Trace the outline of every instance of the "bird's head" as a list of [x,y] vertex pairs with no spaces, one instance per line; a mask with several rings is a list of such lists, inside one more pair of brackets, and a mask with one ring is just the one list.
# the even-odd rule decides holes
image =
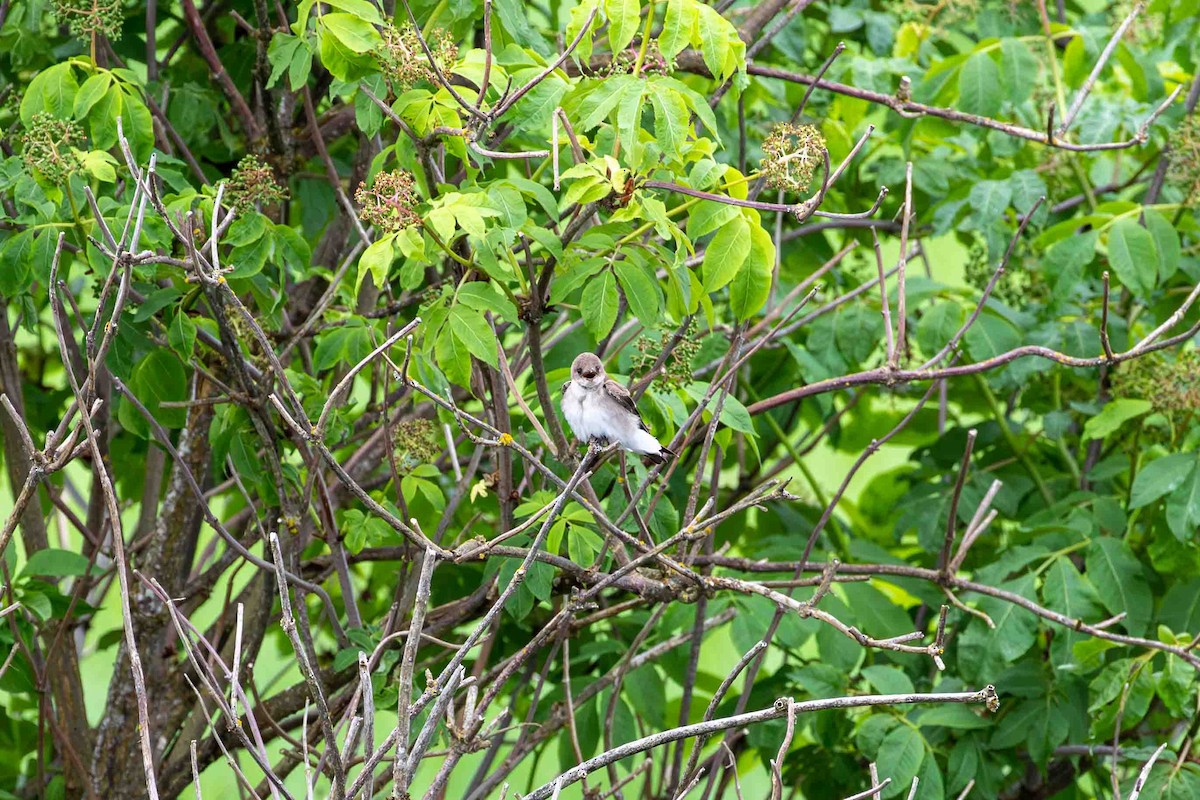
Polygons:
[[597,389],[604,384],[606,377],[602,362],[597,356],[591,353],[582,353],[574,361],[571,368],[571,379],[582,388],[589,390]]

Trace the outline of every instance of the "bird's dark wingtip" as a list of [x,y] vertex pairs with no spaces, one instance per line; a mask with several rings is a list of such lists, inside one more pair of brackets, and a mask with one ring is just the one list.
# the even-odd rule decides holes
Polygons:
[[643,463],[646,467],[664,464],[670,460],[676,458],[676,454],[672,451],[665,447],[661,447],[657,453],[648,453],[643,456]]

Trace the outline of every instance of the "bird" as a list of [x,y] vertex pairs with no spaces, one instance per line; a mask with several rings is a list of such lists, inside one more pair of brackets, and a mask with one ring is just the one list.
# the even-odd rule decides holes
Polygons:
[[563,386],[561,406],[564,415],[576,437],[582,441],[616,442],[625,449],[641,456],[647,465],[664,463],[677,455],[661,444],[648,430],[629,391],[606,375],[601,360],[595,354],[586,352],[575,357],[571,369],[571,380]]

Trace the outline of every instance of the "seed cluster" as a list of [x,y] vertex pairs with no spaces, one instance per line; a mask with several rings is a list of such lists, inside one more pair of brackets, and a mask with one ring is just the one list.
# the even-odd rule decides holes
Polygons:
[[1192,346],[1180,351],[1172,358],[1161,353],[1155,353],[1123,364],[1113,377],[1113,392],[1115,396],[1140,398],[1150,401],[1155,411],[1172,415],[1183,414],[1185,419],[1190,419],[1200,407],[1200,351]]
[[[695,335],[695,321],[693,320],[675,345],[663,365],[661,372],[654,378],[653,385],[658,389],[668,392],[677,390],[693,380],[693,372],[692,361],[699,351],[701,345],[700,338]],[[651,369],[662,351],[668,347],[675,334],[674,329],[660,329],[653,333],[649,332],[636,340],[635,345],[637,352],[632,360],[635,374],[642,374]]]
[[73,35],[82,38],[89,38],[95,34],[100,34],[112,41],[119,40],[124,19],[120,0],[54,0],[55,15],[60,22],[67,24]]
[[430,419],[410,419],[398,423],[393,430],[392,441],[399,469],[411,469],[422,463],[431,463],[441,455],[442,450],[438,445],[435,425]]
[[[435,74],[428,57],[421,46],[419,33],[412,25],[406,24],[399,27],[389,24],[382,29],[382,43],[374,53],[386,76],[390,78],[398,92],[408,89],[422,81],[435,79]],[[426,41],[440,70],[446,72],[458,59],[458,48],[448,31],[438,29]]]
[[[657,40],[651,40],[647,46],[641,68],[641,73],[647,75],[669,75],[674,69],[674,64],[664,56],[659,48]],[[607,75],[631,74],[637,61],[639,47],[628,47],[614,55],[606,71]]]
[[1194,116],[1189,115],[1171,137],[1170,163],[1168,177],[1172,183],[1180,188],[1185,194],[1185,205],[1195,204],[1200,198],[1200,121]]
[[78,124],[69,120],[58,119],[48,112],[37,112],[32,118],[22,138],[23,147],[22,156],[25,164],[32,171],[38,172],[48,181],[55,184],[64,184],[71,174],[78,172],[82,166],[76,146],[85,143],[84,133]]
[[240,211],[246,211],[258,205],[269,205],[281,202],[288,197],[287,190],[278,183],[270,166],[255,155],[250,154],[240,160],[226,186],[226,195],[232,207]]
[[[1047,301],[1049,287],[1033,259],[1028,244],[1020,242],[1008,266],[993,288],[992,296],[1003,303],[1017,309],[1023,309],[1034,303]],[[981,293],[991,281],[997,265],[990,260],[987,245],[982,242],[976,242],[968,249],[968,256],[964,269],[964,280]],[[1027,264],[1032,268],[1025,268],[1022,264]]]
[[823,136],[817,128],[811,125],[796,125],[785,123],[776,125],[762,145],[763,155],[761,168],[770,187],[787,191],[802,192],[808,189],[817,166],[822,163],[826,152],[826,143]]
[[379,173],[370,187],[362,182],[354,195],[360,208],[359,215],[363,221],[385,232],[394,233],[421,222],[415,208],[419,201],[415,188],[415,182],[411,174],[401,170]]

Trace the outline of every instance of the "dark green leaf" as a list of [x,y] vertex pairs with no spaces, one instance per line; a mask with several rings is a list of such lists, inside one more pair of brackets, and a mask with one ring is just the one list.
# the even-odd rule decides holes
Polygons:
[[57,577],[80,576],[88,574],[89,570],[89,560],[81,554],[70,550],[48,548],[37,551],[30,556],[20,574],[30,576],[46,576]]
[[1154,239],[1148,231],[1132,219],[1121,219],[1112,226],[1108,234],[1108,251],[1110,264],[1118,280],[1135,295],[1144,296],[1154,289],[1158,268],[1158,256]]
[[608,334],[616,320],[619,299],[615,277],[612,270],[606,269],[589,280],[584,289],[582,297],[581,310],[585,324],[594,338],[598,340]]
[[968,113],[991,117],[998,113],[1003,96],[1001,89],[1000,71],[995,62],[986,52],[975,52],[964,62],[959,75],[959,108]]

